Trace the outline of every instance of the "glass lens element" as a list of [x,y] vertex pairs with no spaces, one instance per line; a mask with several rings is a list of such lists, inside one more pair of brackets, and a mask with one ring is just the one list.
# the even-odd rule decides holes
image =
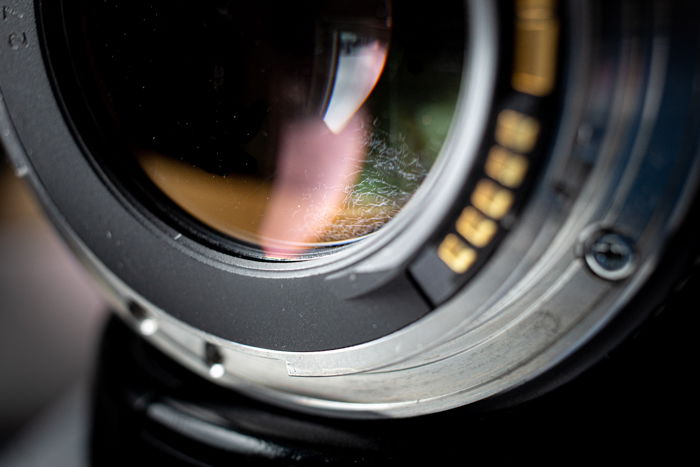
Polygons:
[[154,0],[141,2],[82,2],[88,66],[111,121],[109,129],[151,182],[187,213],[214,230],[258,248],[269,258],[296,258],[310,250],[347,243],[373,233],[394,217],[414,194],[432,166],[447,135],[459,90],[465,38],[463,5],[458,2],[438,13],[424,14],[423,9],[383,0],[264,2],[211,1],[197,8],[179,1]]

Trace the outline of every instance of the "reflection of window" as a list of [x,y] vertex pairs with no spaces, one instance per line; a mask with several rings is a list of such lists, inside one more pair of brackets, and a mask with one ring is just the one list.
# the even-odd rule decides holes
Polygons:
[[337,52],[333,89],[323,120],[331,131],[338,133],[344,128],[352,117],[361,107],[374,88],[382,73],[385,64],[389,46],[379,41],[373,41],[365,45],[357,34],[349,32],[341,32],[337,35],[339,44],[335,45]]

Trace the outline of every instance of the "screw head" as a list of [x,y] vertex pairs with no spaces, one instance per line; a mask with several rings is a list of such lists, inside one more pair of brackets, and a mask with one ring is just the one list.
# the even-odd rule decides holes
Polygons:
[[632,241],[627,237],[617,232],[610,230],[596,231],[586,243],[584,259],[586,263],[592,272],[603,279],[614,281],[615,280],[621,280],[630,276],[634,271],[636,267],[636,255]]

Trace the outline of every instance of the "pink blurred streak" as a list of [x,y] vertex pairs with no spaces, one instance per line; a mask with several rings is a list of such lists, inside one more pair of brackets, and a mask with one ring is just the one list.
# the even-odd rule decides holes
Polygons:
[[266,255],[273,258],[294,259],[300,253],[309,248],[308,244],[318,242],[327,228],[342,209],[347,194],[351,191],[362,168],[365,156],[364,114],[358,112],[338,134],[333,133],[320,118],[291,123],[284,129],[278,159],[278,176],[259,232],[263,249]]

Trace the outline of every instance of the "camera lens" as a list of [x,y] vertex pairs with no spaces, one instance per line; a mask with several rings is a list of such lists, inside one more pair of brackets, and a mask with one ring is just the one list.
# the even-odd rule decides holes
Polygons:
[[290,3],[220,1],[206,8],[187,8],[182,2],[78,2],[65,8],[74,45],[70,50],[92,113],[113,150],[101,162],[110,166],[126,166],[125,159],[138,164],[119,176],[133,178],[133,171],[142,169],[149,181],[189,215],[217,232],[263,250],[267,258],[297,258],[320,248],[345,244],[374,233],[398,213],[418,189],[437,158],[449,129],[459,93],[464,53],[464,6],[457,3],[422,14],[418,7],[382,0],[329,2],[309,1]]
[[59,229],[108,290],[120,315],[171,357],[211,381],[287,407],[338,417],[405,417],[438,412],[541,384],[566,365],[571,376],[612,348],[654,309],[696,258],[700,118],[698,4],[692,1],[458,0],[432,5],[388,1],[208,2],[202,6],[175,0],[18,2],[0,22],[0,31],[9,38],[0,73],[2,139],[19,172],[31,180]]

